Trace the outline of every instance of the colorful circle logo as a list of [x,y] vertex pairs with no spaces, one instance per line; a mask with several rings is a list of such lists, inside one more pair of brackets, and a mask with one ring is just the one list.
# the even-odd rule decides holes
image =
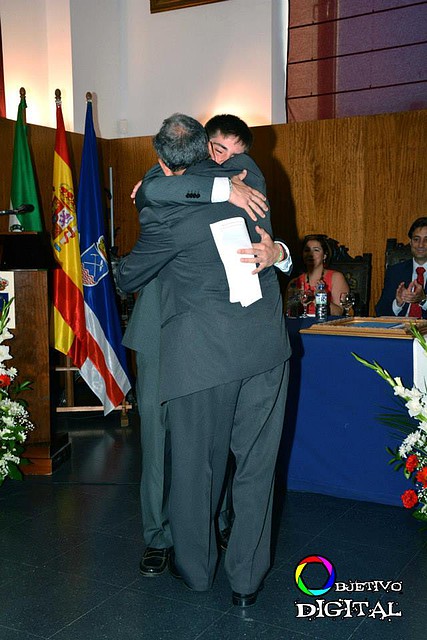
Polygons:
[[[300,561],[295,571],[295,580],[298,587],[305,594],[313,596],[319,596],[328,592],[335,583],[335,569],[331,562],[327,559],[321,556],[314,555],[312,556],[308,556]],[[319,563],[324,566],[328,573],[328,579],[321,589],[309,589],[302,580],[302,573],[307,565],[313,563]]]

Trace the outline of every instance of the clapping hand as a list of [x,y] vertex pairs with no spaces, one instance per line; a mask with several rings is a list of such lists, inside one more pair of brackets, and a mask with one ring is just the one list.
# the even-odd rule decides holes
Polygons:
[[422,285],[415,280],[414,279],[406,288],[404,282],[400,283],[396,291],[396,300],[400,307],[405,303],[411,304],[416,303],[422,302],[425,298],[425,293]]

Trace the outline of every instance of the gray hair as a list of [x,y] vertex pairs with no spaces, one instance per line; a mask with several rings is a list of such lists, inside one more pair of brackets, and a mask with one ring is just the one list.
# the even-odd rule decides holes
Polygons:
[[194,164],[208,157],[207,136],[203,126],[198,121],[191,117],[180,113],[176,113],[163,121],[162,127],[153,139],[153,144],[157,154],[171,171],[176,171],[185,169]]

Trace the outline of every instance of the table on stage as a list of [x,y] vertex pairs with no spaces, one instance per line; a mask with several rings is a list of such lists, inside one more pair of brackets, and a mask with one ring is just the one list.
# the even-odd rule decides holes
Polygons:
[[402,470],[396,473],[389,464],[390,457],[385,446],[394,449],[405,437],[379,421],[378,416],[400,406],[390,386],[375,372],[358,363],[350,352],[354,352],[369,361],[375,360],[395,377],[399,375],[407,388],[412,386],[413,340],[407,339],[360,337],[336,335],[300,334],[299,330],[313,324],[313,319],[287,319],[293,353],[291,359],[290,378],[283,439],[279,460],[279,470],[284,474],[287,489],[325,494],[333,496],[401,506],[400,495],[412,486],[404,477]]

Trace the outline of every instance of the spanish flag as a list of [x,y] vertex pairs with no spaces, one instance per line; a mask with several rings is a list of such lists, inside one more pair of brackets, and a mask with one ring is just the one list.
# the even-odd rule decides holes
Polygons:
[[57,90],[56,107],[57,126],[54,155],[52,215],[52,245],[57,266],[53,271],[53,303],[54,307],[53,338],[53,345],[59,351],[70,357],[74,365],[79,368],[86,358],[86,328],[79,240],[77,225],[76,207],[70,163],[59,90]]

